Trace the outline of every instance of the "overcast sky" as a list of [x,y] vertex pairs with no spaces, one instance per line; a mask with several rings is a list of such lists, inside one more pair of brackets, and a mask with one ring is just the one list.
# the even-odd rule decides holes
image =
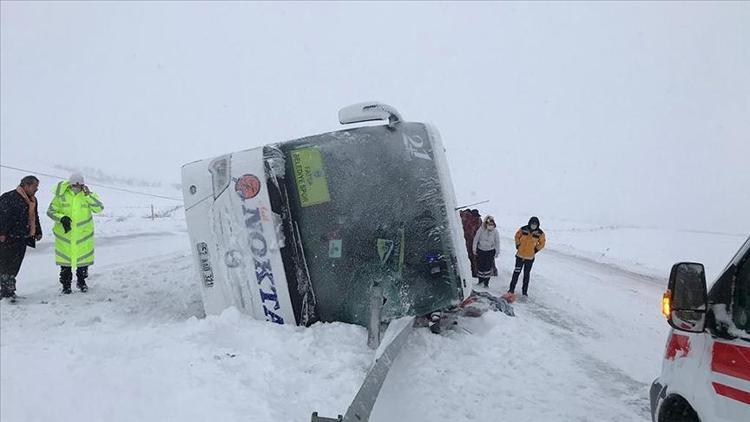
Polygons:
[[[433,122],[442,133],[460,203],[491,198],[493,210],[605,223],[659,225],[726,232],[750,233],[750,6],[746,3],[440,3],[140,3],[82,3],[2,2],[0,53],[0,159],[5,165],[58,164],[96,167],[113,174],[171,182],[179,181],[179,166],[191,161],[268,143],[336,129],[338,108],[365,100],[381,100],[398,108],[407,120]],[[4,179],[18,174],[2,171]]]

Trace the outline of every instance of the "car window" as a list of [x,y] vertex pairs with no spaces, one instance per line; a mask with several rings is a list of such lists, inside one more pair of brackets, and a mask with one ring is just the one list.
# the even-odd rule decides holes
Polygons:
[[732,308],[732,317],[734,324],[739,330],[743,330],[749,336],[742,336],[746,337],[750,336],[750,255],[743,260],[743,261],[736,275],[733,301]]

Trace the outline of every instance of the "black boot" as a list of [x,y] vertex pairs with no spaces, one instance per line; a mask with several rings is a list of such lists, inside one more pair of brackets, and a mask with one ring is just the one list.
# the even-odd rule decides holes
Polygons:
[[8,276],[4,274],[0,274],[0,299],[7,297],[9,297],[8,290]]
[[16,282],[15,277],[7,274],[2,274],[4,275],[0,275],[0,298],[8,298],[12,302],[16,301],[15,289],[16,291]]
[[88,288],[85,280],[88,276],[88,267],[80,267],[76,269],[77,286],[81,292],[87,292]]
[[9,297],[11,302],[15,302],[17,298],[16,293],[15,295],[16,287],[16,280],[14,276],[10,276],[8,280],[7,293],[7,297]]
[[71,291],[72,271],[70,267],[61,266],[60,275],[60,282],[63,286],[62,291],[63,294],[69,294],[73,291]]

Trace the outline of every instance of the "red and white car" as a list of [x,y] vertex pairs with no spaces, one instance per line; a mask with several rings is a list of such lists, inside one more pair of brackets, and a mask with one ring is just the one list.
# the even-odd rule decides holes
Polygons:
[[750,422],[750,237],[740,249],[707,292],[704,268],[701,263],[678,263],[673,266],[670,276],[668,289],[664,296],[663,311],[672,327],[666,347],[661,376],[653,382],[650,393],[652,420],[656,422]]

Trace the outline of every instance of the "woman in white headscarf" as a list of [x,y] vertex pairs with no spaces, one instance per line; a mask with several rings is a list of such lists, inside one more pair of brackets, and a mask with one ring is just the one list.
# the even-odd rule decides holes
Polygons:
[[473,244],[473,251],[477,261],[477,273],[479,280],[479,284],[488,287],[490,277],[493,276],[494,261],[499,254],[500,249],[499,236],[493,216],[486,216],[482,225],[477,231],[474,237]]

